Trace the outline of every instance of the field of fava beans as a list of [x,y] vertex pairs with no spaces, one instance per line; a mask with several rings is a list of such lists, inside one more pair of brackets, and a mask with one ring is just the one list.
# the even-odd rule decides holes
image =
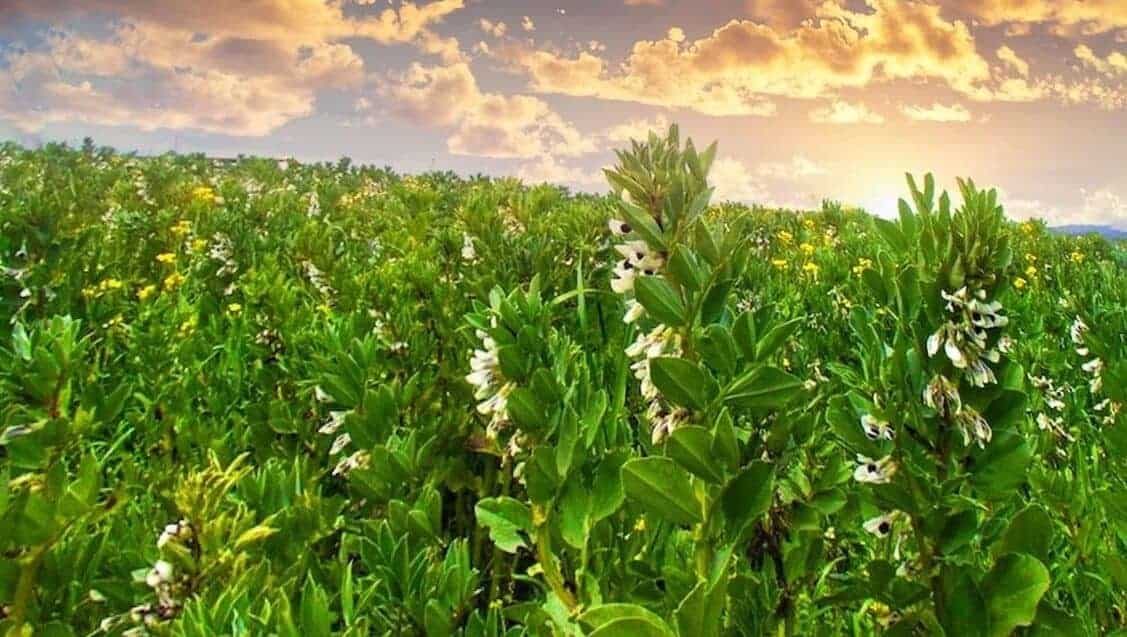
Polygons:
[[815,211],[781,211],[712,202],[708,176],[716,146],[700,152],[673,129],[619,152],[605,197],[440,172],[408,177],[369,167],[177,155],[142,158],[97,148],[0,146],[0,636],[135,635],[707,637],[737,635],[1127,635],[1127,247],[1096,237],[1059,237],[1039,222],[1008,221],[996,192],[964,179],[950,196],[929,176],[906,179],[898,219],[883,219],[828,201]]

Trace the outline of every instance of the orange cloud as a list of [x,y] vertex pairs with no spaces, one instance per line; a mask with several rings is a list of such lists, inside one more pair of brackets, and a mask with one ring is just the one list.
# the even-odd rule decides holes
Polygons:
[[453,154],[503,158],[525,158],[545,155],[564,156],[577,156],[597,150],[595,142],[582,134],[540,99],[525,95],[506,95],[482,92],[470,68],[464,62],[448,66],[429,67],[414,63],[408,71],[384,81],[379,91],[389,100],[393,114],[420,126],[445,128],[451,131],[447,141],[448,150]]
[[895,79],[932,80],[960,91],[970,91],[990,78],[989,64],[976,51],[974,39],[964,23],[944,21],[936,7],[924,3],[868,0],[868,12],[853,12],[829,3],[820,6],[818,19],[784,32],[750,20],[732,20],[701,39],[689,42],[669,38],[636,42],[623,62],[615,67],[601,57],[585,52],[570,56],[512,43],[497,49],[496,55],[527,76],[536,91],[688,108],[712,115],[773,115],[773,96],[812,98],[832,96],[837,90]]
[[358,88],[365,75],[364,62],[343,39],[362,38],[385,44],[409,44],[449,62],[463,59],[456,40],[440,37],[428,28],[463,6],[463,0],[439,0],[421,5],[409,2],[368,16],[346,17],[338,3],[321,0],[216,0],[205,10],[185,2],[128,0],[8,0],[0,25],[21,18],[56,21],[75,16],[116,16],[106,35],[97,37],[69,30],[52,30],[41,44],[31,49],[12,47],[0,62],[0,115],[24,131],[34,131],[51,122],[74,121],[107,125],[134,125],[142,129],[189,128],[241,136],[263,136],[292,120],[312,113],[318,91],[328,88]]
[[1057,34],[1096,34],[1127,27],[1127,4],[1121,0],[943,0],[943,4],[952,10],[972,16],[990,25],[1006,24],[1015,25],[1048,24]]
[[867,106],[859,103],[855,104],[839,100],[835,100],[827,106],[813,110],[809,115],[810,120],[817,123],[830,124],[880,124],[884,122],[884,117],[870,110]]
[[935,103],[930,106],[924,106],[902,105],[900,109],[903,114],[910,119],[918,121],[945,122],[969,122],[972,118],[970,111],[964,106],[960,104],[945,105],[940,103]]

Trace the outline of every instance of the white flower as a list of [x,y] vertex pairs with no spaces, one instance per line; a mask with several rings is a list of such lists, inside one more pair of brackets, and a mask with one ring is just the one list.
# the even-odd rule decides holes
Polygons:
[[461,252],[462,259],[466,261],[474,261],[477,257],[474,245],[473,238],[468,234],[464,232],[463,239],[463,245]]
[[686,409],[679,407],[671,409],[658,400],[654,400],[646,412],[651,421],[651,440],[654,445],[659,445],[674,431],[686,422],[690,415]]
[[871,440],[885,439],[886,440],[892,440],[894,436],[894,431],[889,422],[880,420],[869,414],[866,414],[861,417],[861,426],[866,436]]
[[857,456],[858,465],[855,470],[853,476],[857,482],[872,484],[886,484],[890,482],[892,477],[896,472],[898,468],[897,464],[892,459],[890,455],[878,460],[874,460],[862,455]]
[[613,277],[611,281],[611,287],[613,291],[619,294],[624,294],[633,290],[634,282],[637,276],[637,271],[633,264],[626,258],[618,264],[613,272]]
[[358,468],[364,468],[368,466],[370,462],[370,456],[368,452],[364,450],[360,450],[345,458],[339,461],[332,472],[332,476],[344,476]]
[[173,567],[168,561],[160,560],[155,563],[146,576],[145,580],[147,585],[152,588],[157,588],[163,584],[172,581]]
[[613,234],[617,236],[624,236],[630,233],[632,229],[630,225],[624,221],[612,218],[608,223],[610,229]]
[[348,412],[346,411],[330,411],[329,417],[322,426],[318,429],[318,433],[324,435],[334,435],[344,423]]
[[330,449],[330,455],[337,455],[345,449],[351,442],[351,437],[349,433],[344,433],[336,438],[333,442]]
[[961,399],[956,384],[942,375],[936,375],[924,390],[923,397],[924,403],[941,415],[958,412],[961,408]]
[[865,521],[863,525],[864,530],[879,537],[886,537],[891,531],[895,522],[905,515],[899,511],[893,511]]
[[645,315],[645,308],[635,299],[628,299],[626,302],[626,312],[623,319],[625,323],[629,324],[634,322],[638,319]]
[[963,436],[964,444],[969,445],[972,439],[977,442],[980,448],[984,448],[986,443],[990,441],[992,437],[992,430],[989,424],[981,414],[976,410],[970,407],[964,407],[961,411],[956,414],[956,424],[959,428]]

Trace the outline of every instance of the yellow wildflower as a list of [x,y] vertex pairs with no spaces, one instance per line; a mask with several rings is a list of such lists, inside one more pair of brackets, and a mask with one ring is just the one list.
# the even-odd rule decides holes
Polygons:
[[171,291],[183,284],[186,279],[183,275],[178,272],[173,272],[166,277],[163,282],[164,289],[167,291]]
[[207,245],[207,239],[197,238],[192,241],[190,245],[191,249],[195,252],[199,252],[203,250]]
[[1032,278],[1036,276],[1038,271],[1036,267],[1030,264],[1025,271],[1026,276]]
[[1077,251],[1073,251],[1070,256],[1071,260],[1075,263],[1081,263],[1084,261],[1085,257],[1084,253]]
[[852,270],[855,275],[861,275],[864,270],[872,268],[873,264],[872,260],[868,258],[860,258],[857,263],[852,269]]
[[1038,259],[1037,255],[1035,255],[1031,253],[1027,253],[1025,256],[1026,261],[1027,261],[1031,263],[1035,263]]
[[208,186],[201,185],[194,188],[191,193],[194,200],[209,204],[215,203],[217,198],[213,190]]
[[123,287],[123,283],[119,280],[111,278],[102,281],[99,285],[99,289],[102,291],[115,290],[119,289]]
[[812,262],[806,262],[802,267],[803,271],[813,276],[817,276],[820,269],[818,265]]
[[93,286],[88,286],[83,288],[81,293],[84,298],[90,299],[96,297],[99,293],[97,288]]
[[178,330],[180,337],[185,337],[190,335],[194,332],[197,325],[197,319],[193,317],[182,322]]
[[800,246],[800,250],[807,256],[813,255],[816,250],[815,246],[809,243],[804,242]]
[[241,313],[243,308],[241,304],[237,303],[232,303],[228,305],[228,311],[232,314],[236,314],[236,315]]
[[772,265],[779,269],[783,269],[787,267],[788,263],[785,259],[776,258],[771,260]]
[[777,234],[778,239],[785,245],[790,245],[794,240],[793,234],[785,230],[780,230]]
[[1036,230],[1036,225],[1031,221],[1027,221],[1023,223],[1022,222],[1021,227],[1022,231],[1026,234],[1031,234]]
[[1016,277],[1013,282],[1013,287],[1019,290],[1023,289],[1027,283],[1025,279],[1021,277]]
[[170,264],[174,263],[176,259],[176,255],[173,253],[162,253],[156,256],[156,261],[163,264]]
[[192,228],[190,220],[181,220],[172,226],[171,231],[178,236],[184,236],[190,233]]
[[634,526],[634,531],[639,532],[643,532],[646,528],[646,522],[644,516],[640,516],[637,520]]
[[813,230],[816,226],[816,222],[810,218],[804,218],[803,223],[804,227],[809,230]]
[[157,290],[157,285],[148,285],[138,290],[136,295],[139,301],[144,301],[151,297]]

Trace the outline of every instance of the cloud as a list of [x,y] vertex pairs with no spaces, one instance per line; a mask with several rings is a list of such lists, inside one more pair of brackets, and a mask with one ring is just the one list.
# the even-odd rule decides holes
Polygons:
[[1083,204],[1081,215],[1077,217],[1071,217],[1070,223],[1088,223],[1111,226],[1120,229],[1127,229],[1127,199],[1108,189],[1099,189],[1094,191],[1082,190]]
[[938,102],[928,106],[901,105],[900,109],[902,113],[910,119],[918,121],[943,122],[969,122],[972,118],[970,111],[964,106],[959,104],[944,105]]
[[1121,0],[942,0],[945,7],[955,12],[971,16],[989,25],[1021,25],[1048,24],[1055,33],[1062,35],[1091,35],[1127,27],[1127,4]]
[[388,100],[392,113],[421,127],[449,129],[448,149],[452,154],[500,158],[526,158],[549,154],[568,157],[594,152],[597,148],[594,140],[584,136],[545,102],[535,97],[482,92],[470,68],[464,62],[448,66],[426,66],[415,63],[404,73],[392,76],[381,84],[380,91]]
[[815,17],[822,0],[744,0],[745,10],[748,15],[764,21],[775,28],[789,30],[797,27],[804,21]]
[[531,17],[527,16],[522,17],[521,25],[522,29],[526,32],[532,32],[536,30],[535,24]]
[[626,6],[664,6],[664,0],[624,0]]
[[496,38],[502,37],[506,34],[507,26],[503,21],[493,22],[483,18],[479,20],[479,27],[486,33],[491,35]]
[[790,181],[797,181],[808,177],[825,175],[829,172],[826,167],[802,155],[795,155],[789,162],[765,162],[758,165],[756,171],[758,175],[762,177]]
[[565,165],[555,158],[547,155],[536,160],[520,164],[515,173],[516,177],[527,183],[538,183],[561,184],[576,186],[588,191],[607,190],[606,183],[601,173],[594,171],[587,171],[577,167]]
[[766,190],[753,173],[744,163],[737,159],[726,157],[720,157],[715,160],[709,174],[709,182],[714,188],[714,201],[729,201],[745,203],[760,202],[767,198]]
[[651,131],[662,134],[668,130],[671,124],[670,120],[663,114],[659,114],[652,119],[634,119],[611,127],[605,131],[604,136],[610,142],[622,145],[628,144],[632,140],[645,140]]
[[574,56],[513,43],[497,49],[496,56],[527,76],[534,91],[688,108],[710,115],[770,115],[775,113],[774,97],[813,98],[833,96],[839,89],[864,87],[876,82],[904,79],[934,81],[958,91],[968,92],[991,79],[989,64],[977,53],[974,39],[965,23],[943,20],[937,7],[925,3],[867,0],[867,11],[852,11],[827,2],[819,7],[818,17],[786,32],[751,20],[731,20],[703,38],[688,42],[672,38],[636,41],[620,65],[584,51]]
[[1102,58],[1095,54],[1093,50],[1085,45],[1078,45],[1074,50],[1074,54],[1082,63],[1084,67],[1092,69],[1103,75],[1110,77],[1116,77],[1122,75],[1127,75],[1127,56],[1118,51],[1110,53],[1106,58]]
[[880,124],[884,122],[884,117],[872,111],[866,105],[859,103],[855,104],[839,100],[835,100],[827,106],[813,110],[809,114],[810,120],[817,123],[830,124]]
[[22,131],[35,131],[50,123],[72,121],[98,125],[135,126],[143,130],[190,129],[240,136],[263,136],[293,120],[312,114],[319,92],[328,89],[356,89],[366,74],[364,63],[345,39],[359,38],[383,44],[409,44],[449,62],[463,58],[456,40],[436,35],[429,27],[463,6],[463,0],[439,0],[421,5],[408,2],[376,13],[347,18],[339,4],[320,0],[215,0],[203,11],[193,4],[168,0],[7,0],[0,26],[28,20],[58,24],[81,19],[82,29],[53,27],[32,47],[12,44],[0,53],[0,115]]
[[1012,70],[1022,77],[1028,77],[1029,73],[1029,64],[1024,60],[1018,56],[1014,50],[1007,46],[1003,45],[996,52],[996,57],[1003,62],[1006,67]]

